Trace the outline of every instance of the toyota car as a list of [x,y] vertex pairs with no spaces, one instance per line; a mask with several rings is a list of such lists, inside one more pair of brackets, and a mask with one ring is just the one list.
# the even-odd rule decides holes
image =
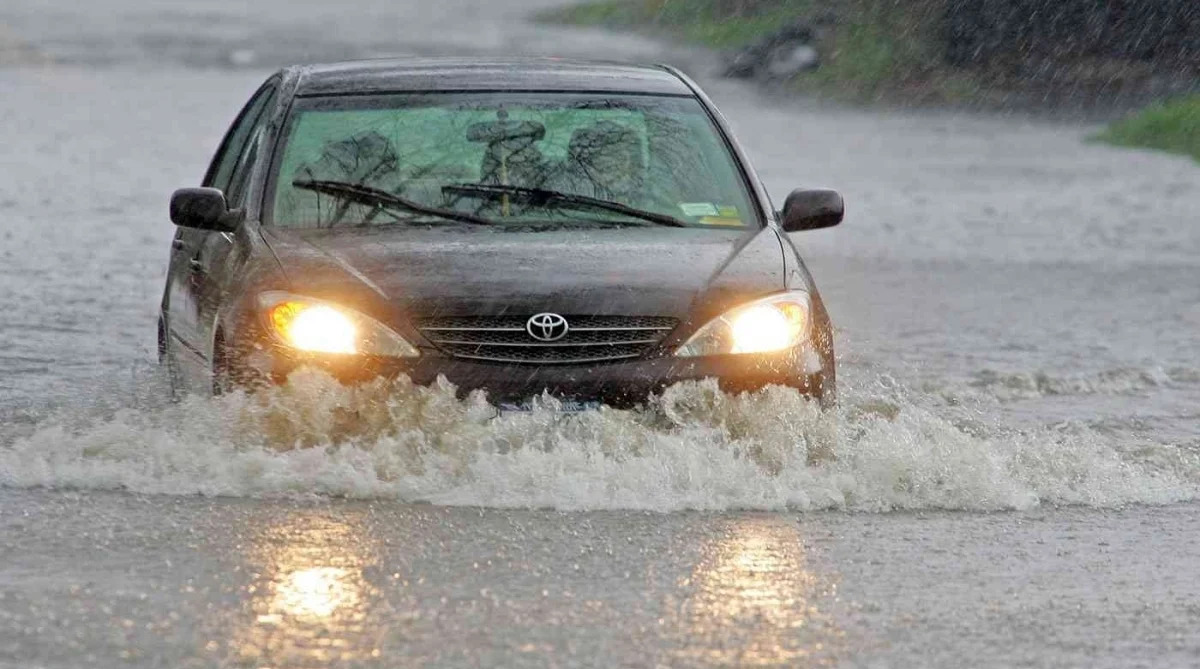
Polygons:
[[422,385],[443,377],[464,393],[481,388],[496,405],[512,406],[541,395],[576,404],[637,405],[675,382],[713,378],[730,393],[783,384],[827,403],[834,395],[835,365],[830,319],[789,233],[837,225],[843,218],[842,198],[830,190],[795,190],[777,212],[721,116],[695,83],[672,67],[535,60],[489,62],[437,59],[403,59],[286,68],[270,77],[251,97],[227,132],[200,186],[177,190],[169,203],[175,233],[158,328],[159,352],[174,390],[210,393],[282,383],[299,367],[319,367],[345,383],[403,375]]

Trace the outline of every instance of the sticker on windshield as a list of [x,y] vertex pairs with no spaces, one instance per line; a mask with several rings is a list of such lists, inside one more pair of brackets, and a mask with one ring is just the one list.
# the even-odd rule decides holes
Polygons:
[[679,207],[686,216],[693,217],[714,216],[718,215],[717,207],[711,203],[680,203]]
[[701,217],[698,222],[705,225],[735,227],[740,227],[744,225],[740,218],[720,217]]

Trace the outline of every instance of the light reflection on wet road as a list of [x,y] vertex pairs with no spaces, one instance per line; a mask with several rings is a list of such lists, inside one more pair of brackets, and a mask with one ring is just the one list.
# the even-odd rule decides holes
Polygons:
[[[478,593],[431,599],[412,595],[428,585],[419,565],[405,564],[407,573],[379,571],[378,525],[369,522],[370,508],[351,507],[329,510],[298,510],[260,528],[246,550],[242,570],[252,577],[245,589],[252,615],[235,625],[226,653],[237,664],[263,664],[302,667],[397,656],[435,663],[465,661],[498,641],[490,638],[483,648],[461,647],[449,639],[442,649],[433,644],[433,655],[410,656],[406,649],[393,647],[405,626],[432,614],[427,624],[438,626],[485,605],[516,612],[539,600],[561,597],[582,614],[618,613],[602,593],[554,592],[528,582],[524,593],[494,586],[481,588]],[[660,629],[639,651],[654,653],[666,666],[794,666],[800,661],[812,666],[830,662],[841,636],[819,603],[832,600],[834,586],[807,569],[801,533],[795,522],[781,517],[750,514],[740,517],[693,518],[682,523],[689,533],[700,529],[701,546],[691,573],[667,583],[667,597],[648,596],[638,607],[643,615],[662,615],[651,623]],[[564,651],[562,641],[531,642],[519,633],[501,645],[522,655],[551,660]],[[487,560],[484,566],[517,572],[538,568],[530,563]],[[608,548],[603,554],[619,566],[626,550]],[[454,514],[469,527],[485,516]],[[509,513],[503,515],[537,521],[539,514]],[[625,546],[642,543],[650,537],[626,537]],[[573,555],[571,572],[585,569]],[[520,622],[538,624],[537,618],[527,618]]]
[[826,582],[830,576],[813,574],[806,562],[801,532],[795,523],[781,517],[749,516],[731,521],[720,537],[710,542],[688,582],[693,592],[676,613],[679,619],[674,631],[680,646],[672,654],[671,665],[760,667],[765,666],[821,666],[831,662],[842,639],[830,616],[819,607],[836,593],[836,584]]
[[371,548],[371,539],[363,526],[363,514],[356,509],[337,518],[299,510],[258,529],[246,551],[245,569],[255,577],[246,589],[253,618],[232,633],[229,654],[240,664],[328,667],[332,662],[360,661],[380,656],[380,649],[368,642],[372,630],[379,632],[383,616],[369,608],[370,601],[379,599],[363,574],[365,568],[378,562]]
[[1200,520],[1190,505],[1098,513],[1084,509],[994,514],[928,513],[919,515],[599,512],[503,511],[347,502],[265,504],[251,500],[143,497],[122,494],[1,491],[0,666],[277,667],[384,666],[632,667],[837,666],[1189,666],[1200,649],[1194,630],[1198,589],[1190,567]]

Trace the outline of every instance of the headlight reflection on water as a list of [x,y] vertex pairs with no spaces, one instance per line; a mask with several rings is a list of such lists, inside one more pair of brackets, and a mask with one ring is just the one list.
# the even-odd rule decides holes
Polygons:
[[[289,616],[304,620],[316,620],[328,618],[342,610],[355,608],[359,604],[361,587],[357,582],[357,574],[348,569],[337,567],[314,567],[296,570],[282,575],[274,584],[274,591],[270,607],[272,614],[268,614],[266,619],[272,621],[278,620],[277,616]],[[265,618],[260,616],[260,623]]]
[[834,587],[809,569],[797,527],[786,519],[762,517],[738,518],[724,536],[709,545],[706,555],[691,576],[692,596],[680,607],[675,617],[676,659],[686,665],[763,667],[817,666],[831,664],[844,635],[817,603],[833,599]]
[[267,525],[249,548],[246,563],[256,576],[248,587],[252,616],[233,633],[233,652],[237,666],[284,666],[293,667],[326,666],[378,657],[381,651],[369,642],[379,636],[373,633],[368,607],[374,591],[363,575],[364,566],[371,561],[372,542],[355,514],[342,514],[335,518],[318,513],[296,512],[280,522]]

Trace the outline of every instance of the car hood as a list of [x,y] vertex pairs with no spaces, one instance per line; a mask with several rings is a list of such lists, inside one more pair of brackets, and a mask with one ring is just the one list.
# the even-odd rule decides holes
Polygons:
[[773,229],[750,230],[627,228],[592,230],[512,231],[451,227],[423,229],[385,227],[335,230],[263,228],[263,236],[278,259],[293,292],[328,299],[372,313],[388,306],[409,316],[529,314],[547,311],[568,314],[612,314],[684,317],[711,316],[741,300],[784,288],[783,245]]

